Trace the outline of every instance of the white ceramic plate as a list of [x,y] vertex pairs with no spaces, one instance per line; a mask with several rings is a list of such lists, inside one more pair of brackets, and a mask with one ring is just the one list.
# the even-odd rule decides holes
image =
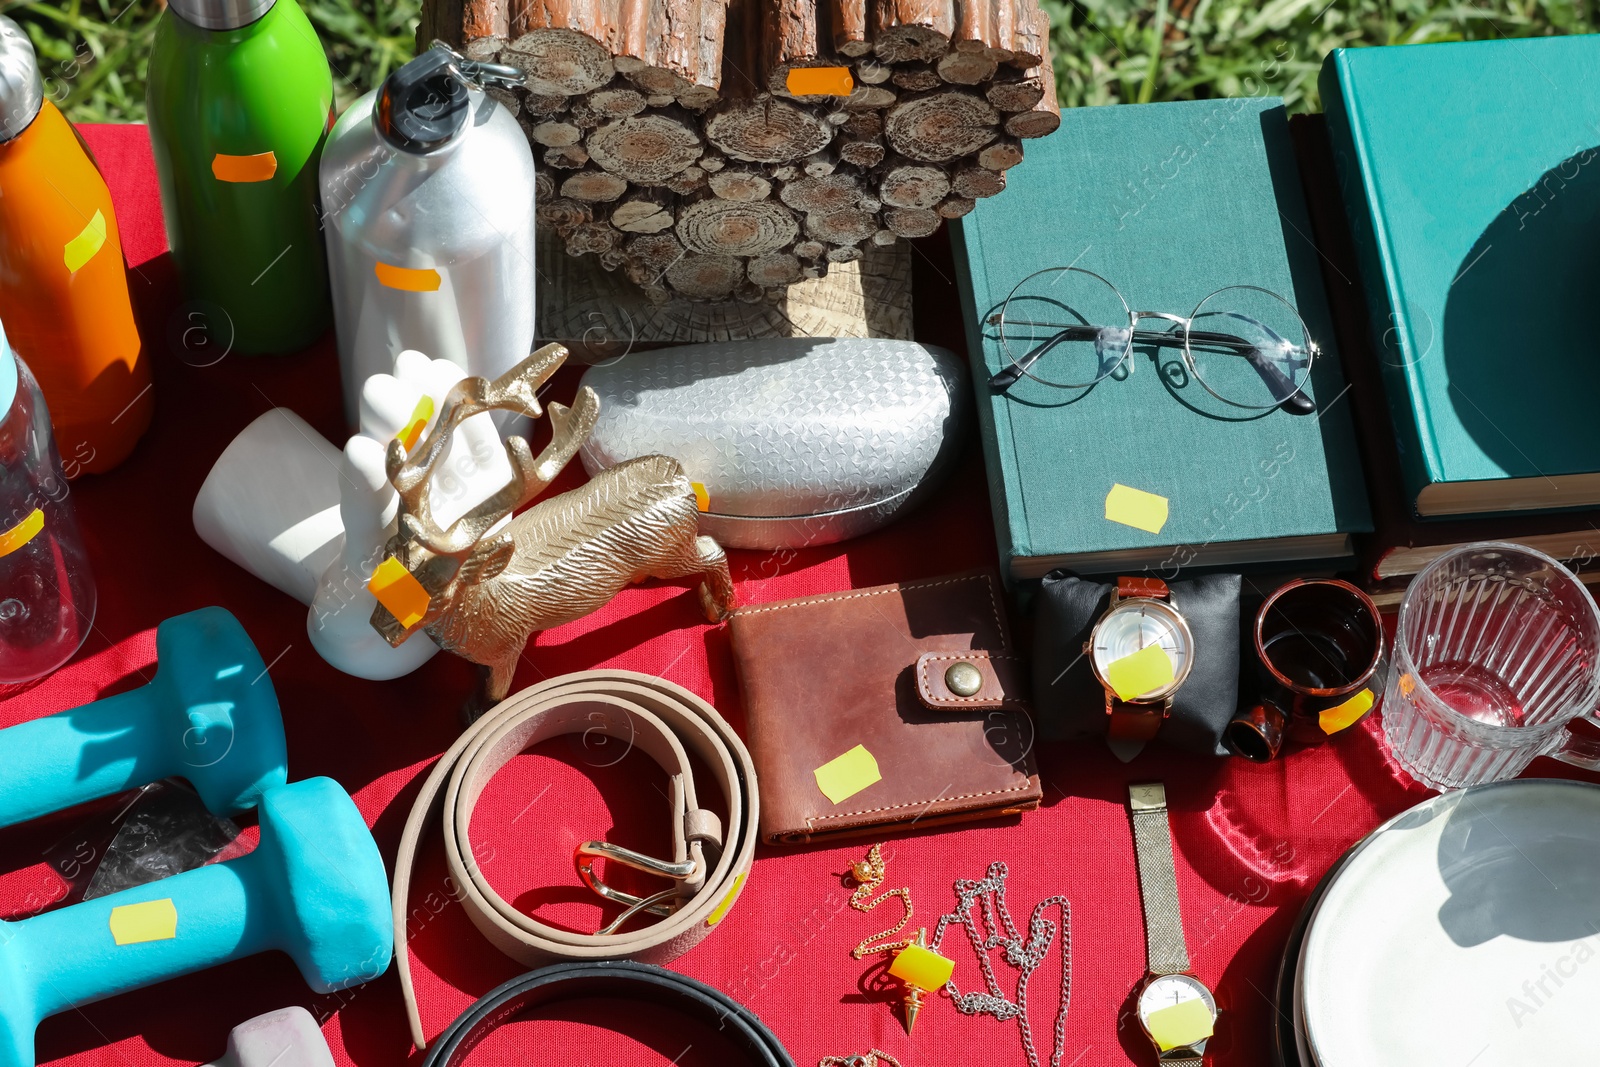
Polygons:
[[1440,795],[1399,816],[1363,842],[1335,878],[1311,919],[1302,956],[1297,1010],[1316,1067],[1521,1067],[1568,1062],[1578,1050],[1592,1047],[1600,1018],[1600,785],[1535,779],[1504,782]]

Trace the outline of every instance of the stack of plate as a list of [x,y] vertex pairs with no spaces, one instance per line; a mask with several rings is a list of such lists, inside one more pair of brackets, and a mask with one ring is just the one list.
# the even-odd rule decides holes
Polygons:
[[1449,793],[1428,800],[1384,824],[1344,855],[1315,890],[1291,936],[1278,981],[1275,1050],[1279,1067],[1523,1067],[1570,1062],[1600,1037],[1600,786],[1565,780],[1512,780]]

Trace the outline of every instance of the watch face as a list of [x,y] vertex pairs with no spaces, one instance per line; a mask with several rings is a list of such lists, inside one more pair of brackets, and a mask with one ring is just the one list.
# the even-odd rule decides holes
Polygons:
[[1148,1019],[1154,1012],[1193,1000],[1202,1000],[1215,1021],[1218,1012],[1214,998],[1210,992],[1199,980],[1188,974],[1170,974],[1156,977],[1147,983],[1141,991],[1138,1000],[1138,1016],[1142,1025],[1149,1031]]
[[1192,662],[1193,640],[1186,622],[1172,607],[1163,601],[1141,598],[1132,598],[1118,602],[1097,624],[1091,636],[1089,651],[1097,678],[1104,682],[1110,664],[1151,645],[1159,645],[1172,661],[1173,681],[1139,695],[1136,700],[1144,702],[1162,700],[1176,690],[1186,678]]

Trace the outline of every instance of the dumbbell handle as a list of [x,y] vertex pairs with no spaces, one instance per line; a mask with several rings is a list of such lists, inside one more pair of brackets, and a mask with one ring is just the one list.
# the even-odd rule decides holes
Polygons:
[[190,728],[181,737],[167,736],[155,728],[158,692],[153,683],[70,710],[0,730],[0,751],[10,754],[0,778],[0,828],[171,776],[182,776],[221,758],[232,739],[232,722],[225,707],[220,706],[206,719],[199,708],[191,710]]
[[[207,866],[144,885],[0,926],[0,964],[18,978],[16,989],[32,992],[34,1021],[109,996],[279,947],[282,936],[293,936],[271,898],[273,880],[260,877],[256,852],[225,863]],[[162,914],[176,914],[175,937],[162,928]],[[118,945],[117,932],[128,942]]]

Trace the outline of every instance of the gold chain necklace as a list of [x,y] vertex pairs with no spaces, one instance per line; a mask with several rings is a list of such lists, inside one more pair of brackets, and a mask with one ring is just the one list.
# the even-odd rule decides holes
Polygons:
[[891,897],[900,897],[904,908],[904,915],[894,927],[866,937],[852,951],[852,956],[859,961],[870,953],[902,949],[913,943],[914,938],[891,940],[906,927],[913,915],[913,908],[908,887],[888,889],[874,899],[869,899],[886,878],[886,865],[882,855],[882,844],[873,844],[864,860],[856,861],[851,866],[850,875],[858,883],[848,903],[860,912],[869,912]]

